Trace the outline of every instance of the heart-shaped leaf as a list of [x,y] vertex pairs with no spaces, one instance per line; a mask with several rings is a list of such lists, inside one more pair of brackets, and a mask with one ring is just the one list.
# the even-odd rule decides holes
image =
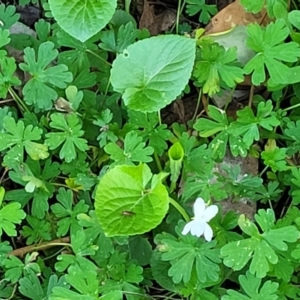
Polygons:
[[107,236],[116,236],[141,234],[149,231],[161,223],[168,210],[169,204],[168,192],[161,181],[166,174],[152,175],[149,168],[145,163],[138,166],[130,166],[124,165],[118,166],[107,172],[101,179],[96,191],[95,204],[95,212],[104,231]]
[[123,94],[123,98],[125,105],[134,110],[146,112],[158,111],[176,99],[185,87],[191,75],[195,57],[195,40],[176,35],[166,35],[162,36],[153,37],[139,41],[131,45],[118,56],[113,63],[111,74],[111,82],[115,91]]
[[84,42],[94,35],[98,33],[101,29],[105,27],[112,17],[114,13],[116,8],[117,0],[91,0],[87,1],[77,0],[49,0],[50,8],[53,16],[61,28],[65,31],[70,35],[82,42]]

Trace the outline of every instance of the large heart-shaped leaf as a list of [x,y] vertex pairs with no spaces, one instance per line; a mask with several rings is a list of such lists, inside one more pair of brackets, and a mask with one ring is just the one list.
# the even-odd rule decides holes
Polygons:
[[158,111],[175,100],[185,87],[191,75],[195,57],[195,40],[176,35],[165,35],[142,40],[131,45],[118,56],[114,61],[111,73],[111,82],[115,91],[122,93],[125,104],[131,109],[146,112]]
[[169,204],[168,192],[161,181],[166,174],[155,175],[153,176],[149,168],[145,163],[138,166],[128,166],[126,165],[118,166],[107,172],[102,178],[96,190],[95,205],[96,214],[104,231],[107,236],[116,236],[141,234],[149,231],[161,223],[168,210]]
[[103,28],[105,27],[112,17],[114,13],[116,8],[117,0],[90,0],[86,1],[78,0],[49,0],[50,8],[53,16],[61,28],[65,31],[70,35],[82,42],[84,42],[97,33]]

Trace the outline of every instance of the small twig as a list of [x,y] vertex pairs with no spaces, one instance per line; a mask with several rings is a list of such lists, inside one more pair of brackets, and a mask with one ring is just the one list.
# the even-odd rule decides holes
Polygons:
[[7,100],[2,100],[0,101],[0,105],[3,104],[7,103],[12,102],[15,100],[13,99],[5,99]]
[[248,106],[250,109],[252,106],[254,92],[254,86],[255,85],[251,84],[249,97]]
[[39,245],[34,245],[26,246],[12,251],[7,255],[11,255],[19,257],[23,257],[25,254],[30,253],[34,251],[44,250],[57,246],[70,246],[69,241],[70,243],[70,237],[62,237],[64,238],[57,239],[47,242],[45,242]]

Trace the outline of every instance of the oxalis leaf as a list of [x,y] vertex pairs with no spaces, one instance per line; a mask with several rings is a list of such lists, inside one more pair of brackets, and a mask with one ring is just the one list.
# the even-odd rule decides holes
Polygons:
[[111,82],[115,91],[123,94],[123,99],[126,106],[131,109],[139,111],[148,112],[158,111],[173,101],[182,91],[188,82],[191,75],[195,57],[195,41],[187,38],[174,35],[160,36],[154,37],[137,42],[126,49],[116,59],[113,64],[111,74]]
[[133,235],[145,233],[160,224],[167,212],[169,206],[168,193],[161,181],[166,175],[165,173],[158,175],[152,175],[149,168],[145,163],[138,166],[125,166],[127,165],[118,166],[107,172],[102,178],[96,190],[95,205],[96,214],[104,231],[107,236],[112,236]]
[[94,35],[98,33],[101,29],[105,27],[110,20],[114,13],[117,4],[117,0],[91,0],[87,1],[75,0],[49,0],[50,9],[53,16],[61,28],[69,34],[82,42],[84,42]]

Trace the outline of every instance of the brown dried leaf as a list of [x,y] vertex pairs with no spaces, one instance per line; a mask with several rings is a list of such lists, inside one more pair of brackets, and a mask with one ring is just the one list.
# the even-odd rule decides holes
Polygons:
[[236,1],[230,4],[223,9],[211,19],[210,23],[206,26],[205,30],[205,34],[214,34],[230,30],[237,25],[247,25],[251,23],[257,23],[262,25],[266,25],[270,22],[270,18],[268,17],[265,8],[260,12],[256,14],[249,13],[245,11],[243,7],[240,3],[240,0],[236,0]]

